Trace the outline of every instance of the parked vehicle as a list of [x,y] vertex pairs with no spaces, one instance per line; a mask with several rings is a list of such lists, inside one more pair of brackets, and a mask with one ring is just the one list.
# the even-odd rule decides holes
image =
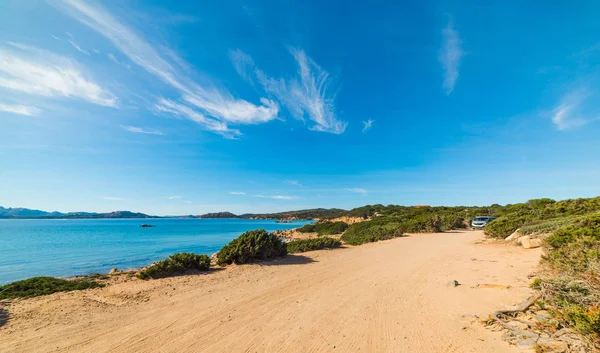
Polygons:
[[481,217],[475,217],[472,221],[470,226],[474,229],[481,229],[483,228],[496,217],[488,216],[479,216]]

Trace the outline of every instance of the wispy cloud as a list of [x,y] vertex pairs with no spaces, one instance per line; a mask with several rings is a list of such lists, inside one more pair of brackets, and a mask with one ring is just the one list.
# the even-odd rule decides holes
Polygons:
[[278,195],[273,195],[269,196],[265,195],[254,195],[254,197],[261,198],[265,198],[279,200],[294,200],[300,198],[296,196]]
[[246,193],[244,192],[240,192],[233,191],[229,192],[229,194],[234,195],[246,195]]
[[37,108],[32,106],[16,105],[12,105],[0,103],[0,111],[14,114],[30,116],[38,115],[41,111],[41,110]]
[[130,126],[120,126],[125,130],[134,133],[138,133],[154,135],[164,135],[164,133],[158,130],[146,130],[138,127]]
[[0,87],[33,95],[38,95],[50,97],[69,97],[83,99],[95,104],[106,106],[115,107],[117,99],[112,93],[98,85],[86,76],[76,63],[64,57],[33,47],[17,43],[8,42],[9,47],[0,47]]
[[208,130],[221,135],[226,138],[234,139],[241,135],[240,131],[236,129],[230,129],[227,124],[218,120],[208,117],[202,113],[195,110],[187,106],[164,98],[160,98],[154,107],[158,111],[168,113],[186,118],[202,125]]
[[126,200],[126,198],[120,197],[104,196],[103,195],[102,199],[112,201],[121,201]]
[[68,40],[68,41],[75,49],[84,54],[88,56],[90,56],[90,53],[87,51],[83,49],[77,44],[72,40]]
[[165,198],[170,199],[172,200],[175,199],[180,199],[183,197],[181,196],[178,195],[174,196],[169,196]]
[[366,121],[363,121],[363,127],[362,132],[365,133],[370,130],[374,122],[375,121],[370,119]]
[[61,39],[55,35],[51,33],[50,32],[50,36],[55,39],[60,41]]
[[230,53],[230,57],[237,71],[245,80],[253,82],[254,76],[266,92],[274,96],[296,119],[303,120],[307,118],[313,122],[312,130],[340,134],[345,131],[347,123],[338,119],[335,111],[334,96],[328,90],[332,80],[328,72],[324,70],[302,50],[292,48],[290,51],[298,66],[298,77],[287,80],[282,78],[278,79],[270,78],[261,70],[257,68],[251,57],[238,49]]
[[298,186],[302,186],[302,184],[297,180],[284,180],[283,183],[289,185]]
[[[223,89],[219,89],[207,80],[201,85],[189,79],[189,75],[180,71],[178,67],[188,67],[187,63],[180,65],[181,60],[168,48],[160,51],[163,55],[133,30],[113,17],[110,13],[98,5],[76,0],[66,0],[58,5],[75,18],[107,38],[126,56],[133,62],[177,90],[181,94],[182,102],[171,102],[177,105],[178,110],[164,104],[165,99],[161,98],[157,104],[158,111],[174,113],[192,120],[201,125],[207,130],[212,131],[227,137],[231,137],[236,135],[237,130],[231,130],[227,127],[227,123],[243,124],[251,124],[267,122],[276,118],[278,113],[278,106],[272,101],[263,98],[259,106],[241,99],[234,98],[231,93]],[[208,119],[203,116],[209,115],[214,119]],[[188,104],[196,108],[191,108]]]
[[363,196],[367,194],[367,190],[366,190],[362,188],[346,188],[345,191],[362,194]]
[[596,120],[600,117],[586,117],[584,110],[584,102],[592,95],[589,91],[584,89],[580,89],[569,93],[563,96],[558,104],[553,111],[552,116],[552,121],[558,130],[562,131],[572,129],[586,124],[593,120]]
[[459,75],[459,70],[461,58],[463,57],[464,53],[461,47],[461,41],[458,33],[454,28],[451,20],[446,27],[442,31],[443,42],[438,59],[442,65],[444,73],[443,87],[447,95],[451,94],[454,88]]

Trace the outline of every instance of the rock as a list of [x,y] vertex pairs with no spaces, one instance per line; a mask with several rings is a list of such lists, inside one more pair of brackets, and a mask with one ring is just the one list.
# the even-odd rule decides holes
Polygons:
[[550,338],[545,338],[541,337],[537,342],[538,347],[541,348],[541,352],[556,353],[564,353],[569,352],[569,345],[565,342]]
[[519,229],[517,229],[517,230],[507,237],[504,239],[507,241],[512,241],[516,240],[522,236],[522,235],[519,231]]
[[456,287],[460,285],[460,283],[459,282],[455,280],[452,280],[447,283],[447,287]]
[[522,241],[526,241],[531,239],[530,236],[524,235],[526,236],[522,236],[517,239],[517,242],[521,244],[524,242]]
[[116,268],[112,268],[109,272],[109,274],[115,274],[119,272],[120,271]]
[[213,254],[210,259],[211,259],[211,265],[215,265],[217,264],[218,256],[219,252],[217,252]]
[[506,324],[508,325],[515,328],[523,330],[526,330],[531,326],[526,323],[519,321],[511,321]]
[[528,338],[517,342],[516,346],[521,349],[532,349],[535,347],[536,343],[536,339],[532,338]]
[[535,313],[535,316],[536,320],[541,321],[546,321],[550,319],[551,317],[551,316],[548,311],[543,310]]
[[532,239],[528,237],[526,237],[527,239],[523,239],[521,238],[526,238],[524,237],[520,238],[519,239],[519,240],[523,248],[528,249],[537,248],[541,246],[542,244],[542,240],[540,239]]

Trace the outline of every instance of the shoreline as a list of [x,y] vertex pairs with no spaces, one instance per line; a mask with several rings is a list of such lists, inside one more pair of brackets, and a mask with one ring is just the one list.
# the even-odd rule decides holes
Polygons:
[[[84,267],[79,270],[75,270],[67,266],[57,266],[50,269],[46,268],[44,272],[32,270],[19,279],[11,279],[17,276],[9,276],[4,280],[0,282],[0,286],[32,278],[48,276],[63,279],[90,278],[108,275],[113,268],[117,268],[121,272],[138,271],[177,252],[194,252],[200,254],[206,254],[210,257],[230,241],[225,239],[221,244],[206,244],[202,238],[206,235],[216,237],[211,233],[199,233],[197,245],[201,248],[208,248],[203,250],[183,248],[166,252],[170,247],[164,249],[158,248],[158,252],[165,252],[162,257],[157,257],[157,249],[148,249],[152,251],[144,254],[136,254],[135,256],[104,259],[104,254],[95,254],[90,263],[83,263]],[[274,232],[286,231],[291,226],[298,228],[308,222],[304,220],[298,220],[293,223],[276,223],[277,219],[255,220],[234,218],[230,220],[253,222],[257,222],[257,225],[248,225],[246,230],[241,230],[233,232],[224,231],[220,233],[225,234],[232,233],[237,237],[245,231],[261,228],[277,228]],[[104,221],[111,222],[123,220],[133,223],[129,226],[142,229],[141,224],[148,221],[140,218],[106,219],[46,219],[34,218],[26,220],[37,221],[68,221],[87,222]],[[160,226],[148,227],[143,232],[161,231],[166,228]],[[212,221],[227,220],[223,218],[195,218],[190,220]],[[161,218],[161,220],[184,220],[179,218]],[[265,221],[273,223],[269,225],[261,224]],[[24,219],[9,219],[21,222]],[[17,265],[7,263],[8,267]]]
[[[531,292],[527,276],[537,266],[541,251],[522,249],[501,244],[476,244],[484,237],[481,231],[455,231],[450,233],[422,234],[328,251],[314,251],[286,257],[267,262],[216,269],[205,273],[172,277],[148,281],[138,280],[118,281],[100,289],[60,293],[47,296],[13,301],[8,308],[10,319],[0,330],[0,351],[35,351],[84,352],[115,350],[129,352],[161,349],[168,350],[227,352],[249,350],[298,352],[311,351],[324,352],[333,350],[346,351],[384,351],[421,352],[444,351],[450,344],[458,351],[513,352],[498,332],[491,332],[471,318],[475,315],[482,317],[496,310],[519,302]],[[462,285],[455,288],[446,288],[448,280],[458,280]],[[484,287],[479,284],[501,283],[504,287]],[[435,330],[438,337],[425,340],[421,337],[431,337],[431,330]]]

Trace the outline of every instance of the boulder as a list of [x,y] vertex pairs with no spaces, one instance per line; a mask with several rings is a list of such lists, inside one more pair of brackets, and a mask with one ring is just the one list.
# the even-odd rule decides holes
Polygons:
[[525,240],[521,241],[521,244],[523,248],[528,249],[537,248],[542,246],[542,240],[540,239],[530,239],[528,236],[528,239],[523,239]]
[[519,231],[519,229],[517,229],[517,230],[507,237],[504,239],[507,241],[514,241],[518,239],[523,236]]
[[112,274],[110,275],[118,273],[120,271],[116,268],[112,268],[109,272],[109,274]]

